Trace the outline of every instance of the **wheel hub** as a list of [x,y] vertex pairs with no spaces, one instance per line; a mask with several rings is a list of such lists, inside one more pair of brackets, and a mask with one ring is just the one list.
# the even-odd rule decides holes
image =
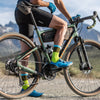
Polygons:
[[53,68],[56,68],[56,66],[51,66],[50,64],[46,64],[44,68],[43,69],[43,75],[45,79],[49,80],[53,80],[56,76],[56,72],[52,71]]
[[80,70],[83,71],[84,74],[89,74],[93,68],[92,69],[92,65],[91,68],[86,65],[88,64],[84,63],[80,65]]

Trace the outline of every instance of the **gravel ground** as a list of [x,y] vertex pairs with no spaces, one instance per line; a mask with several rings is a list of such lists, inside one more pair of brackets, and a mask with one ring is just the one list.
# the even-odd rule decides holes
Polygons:
[[[44,80],[40,80],[40,83],[37,85],[36,90],[40,92],[44,92],[44,95],[43,96],[38,98],[30,97],[26,97],[19,99],[11,99],[14,100],[100,100],[100,95],[95,96],[91,97],[83,97],[79,96],[72,92],[72,91],[68,86],[65,81],[64,77],[59,77],[61,78],[57,78],[51,81]],[[8,100],[6,99],[1,97],[0,100]]]

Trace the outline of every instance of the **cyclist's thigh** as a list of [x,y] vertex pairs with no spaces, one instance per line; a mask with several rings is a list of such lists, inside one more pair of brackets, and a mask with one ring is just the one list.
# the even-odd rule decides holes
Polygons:
[[15,18],[19,28],[19,33],[23,34],[29,38],[32,38],[33,36],[33,25],[34,24],[30,23],[30,15],[26,15],[21,12],[16,8],[15,13]]
[[49,27],[58,29],[56,28],[59,28],[62,24],[62,26],[65,25],[66,25],[67,28],[67,22],[62,19],[61,18],[51,14],[52,13],[50,13],[38,8],[33,8],[32,11],[35,18],[36,22],[38,26]]
[[52,19],[53,15],[50,13],[38,8],[33,8],[32,11],[33,14],[36,22],[38,26],[47,27],[49,27],[49,25]]
[[67,22],[60,18],[60,17],[53,15],[53,17],[49,25],[50,29],[51,28],[59,29],[59,27],[66,26],[67,28]]

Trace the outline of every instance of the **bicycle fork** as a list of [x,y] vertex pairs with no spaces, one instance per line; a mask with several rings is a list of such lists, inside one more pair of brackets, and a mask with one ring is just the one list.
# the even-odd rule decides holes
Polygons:
[[[87,54],[86,47],[84,45],[84,40],[80,37],[78,37],[77,41],[81,43],[81,46],[80,44],[82,51],[81,53],[80,47],[77,48],[77,51],[80,62],[80,70],[91,70],[92,68],[91,63],[90,65],[89,59]],[[84,57],[84,59],[83,61],[82,52]],[[85,59],[85,63],[84,61]]]

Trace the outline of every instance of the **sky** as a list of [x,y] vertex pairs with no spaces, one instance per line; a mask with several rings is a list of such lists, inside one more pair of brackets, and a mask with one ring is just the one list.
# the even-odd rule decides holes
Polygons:
[[[99,16],[100,16],[100,0],[61,0],[64,2],[65,6],[66,7],[68,11],[71,16],[76,16],[74,15],[80,14],[82,18],[83,17],[88,16],[93,14],[93,11],[97,11]],[[0,24],[4,25],[8,23],[10,21],[11,21],[15,22],[14,13],[15,8],[16,6],[17,0],[0,0]],[[100,24],[97,20],[97,23],[95,27],[94,28],[99,31],[100,31]],[[60,13],[58,9],[57,9],[55,13],[53,14],[58,14]],[[93,22],[90,21],[88,21],[84,23],[90,24]],[[53,0],[43,0],[46,1],[53,2]],[[49,11],[47,8],[43,8],[44,10]]]

